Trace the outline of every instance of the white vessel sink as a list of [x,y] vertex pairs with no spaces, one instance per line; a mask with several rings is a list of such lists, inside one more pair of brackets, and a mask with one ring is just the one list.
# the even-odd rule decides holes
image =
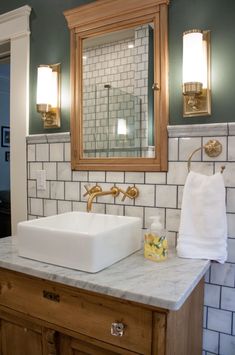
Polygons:
[[71,212],[62,214],[18,223],[17,230],[18,251],[20,256],[48,263],[93,273],[101,270],[140,249],[141,245],[141,219],[136,217],[129,217],[80,212]]

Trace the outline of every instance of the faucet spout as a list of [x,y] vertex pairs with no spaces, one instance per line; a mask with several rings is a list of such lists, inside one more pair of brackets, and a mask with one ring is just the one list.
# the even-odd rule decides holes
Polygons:
[[87,212],[90,212],[92,207],[93,200],[97,197],[99,196],[112,195],[113,197],[117,197],[119,194],[119,189],[117,187],[113,187],[109,190],[111,191],[98,191],[91,194],[88,199],[87,204]]

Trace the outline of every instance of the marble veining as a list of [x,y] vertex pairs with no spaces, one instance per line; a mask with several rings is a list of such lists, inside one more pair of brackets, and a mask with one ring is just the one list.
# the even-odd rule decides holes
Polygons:
[[174,251],[170,252],[169,258],[165,261],[160,263],[154,263],[148,260],[143,257],[143,251],[138,252],[95,274],[91,274],[48,264],[24,258],[18,256],[17,249],[17,240],[13,237],[9,237],[0,240],[0,267],[34,276],[90,291],[92,291],[144,304],[172,310],[178,310],[182,305],[188,296],[209,268],[210,264],[209,260],[201,260],[183,259],[176,257]]

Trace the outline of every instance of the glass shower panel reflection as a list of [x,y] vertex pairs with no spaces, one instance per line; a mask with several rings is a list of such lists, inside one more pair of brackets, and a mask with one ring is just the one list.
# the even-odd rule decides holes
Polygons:
[[113,88],[109,83],[105,85],[97,85],[84,87],[83,102],[83,158],[89,158],[137,157],[147,157],[149,153],[148,140],[148,131],[146,128],[146,119],[143,119],[142,108],[142,100],[131,94],[117,88]]

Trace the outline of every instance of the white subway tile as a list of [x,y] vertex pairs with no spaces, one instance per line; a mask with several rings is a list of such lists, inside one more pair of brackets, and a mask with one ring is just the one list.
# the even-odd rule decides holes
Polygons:
[[207,311],[208,307],[204,306],[203,309],[203,328],[206,328],[207,326]]
[[52,181],[50,182],[51,190],[51,198],[54,199],[64,199],[64,182],[62,181]]
[[179,139],[177,138],[169,138],[168,141],[168,161],[178,161],[178,143]]
[[43,200],[41,199],[35,198],[31,198],[30,201],[30,206],[31,206],[30,210],[30,214],[38,216],[43,216]]
[[72,180],[75,181],[88,181],[88,172],[86,171],[72,171]]
[[211,268],[209,268],[206,273],[204,277],[204,279],[206,283],[210,283],[210,276]]
[[166,229],[169,231],[173,231],[178,232],[179,228],[180,218],[181,211],[177,209],[166,209]]
[[227,217],[228,229],[228,237],[231,238],[235,238],[235,214],[231,213],[227,213]]
[[105,172],[103,171],[89,171],[88,176],[89,174],[89,181],[92,182],[104,182],[105,180]]
[[234,336],[235,334],[235,313],[233,313],[233,331],[232,332]]
[[125,216],[140,217],[142,221],[142,225],[143,225],[144,209],[142,207],[130,206],[125,206]]
[[226,188],[227,187],[235,187],[235,178],[234,180],[235,172],[235,162],[225,162],[220,163],[215,163],[215,171],[218,172],[222,169],[221,168],[222,165],[225,166],[225,169],[223,173],[223,176]]
[[148,207],[154,206],[154,195],[155,197],[154,189],[155,191],[154,185],[137,185],[137,186],[139,190],[139,195],[135,200],[135,205],[138,206],[138,205],[145,206],[150,206]]
[[42,163],[31,162],[30,164],[29,162],[29,178],[32,179],[36,179],[36,171],[38,170],[42,170]]
[[145,174],[146,184],[166,184],[166,173],[164,172],[146,172]]
[[235,239],[228,239],[227,243],[228,255],[227,261],[233,263],[235,263]]
[[205,284],[204,301],[204,305],[213,307],[218,308],[219,308],[220,300],[220,286],[213,285],[209,284]]
[[58,214],[69,212],[73,211],[72,210],[72,205],[71,201],[60,201],[59,199],[58,204]]
[[198,173],[206,175],[212,175],[214,171],[213,163],[211,162],[192,162],[191,166],[191,170]]
[[[189,157],[192,153],[196,149],[201,147],[201,138],[189,137],[191,138],[180,138],[179,141],[179,160],[182,161],[187,161]],[[191,160],[192,161],[200,161],[201,159],[201,150],[194,154]]]
[[57,214],[57,205],[56,200],[52,200],[46,199],[44,201],[44,216],[49,216]]
[[215,354],[218,354],[219,340],[219,333],[217,332],[206,329],[204,329],[203,332],[203,349],[207,351],[210,351]]
[[64,150],[65,148],[64,155],[64,159],[66,162],[70,162],[71,160],[71,144],[69,143],[64,143]]
[[36,159],[36,149],[35,144],[29,144],[27,147],[27,160],[28,162],[33,161],[37,160]]
[[80,189],[79,182],[65,182],[65,200],[78,201],[80,196]]
[[92,205],[92,207],[91,212],[104,214],[105,212],[105,204],[99,203],[95,203],[95,201]]
[[72,202],[72,210],[75,211],[79,211],[86,212],[86,210],[87,204],[84,202]]
[[229,136],[228,139],[228,160],[231,161],[235,161],[235,136]]
[[56,180],[57,178],[56,163],[50,162],[44,162],[43,164],[43,168],[46,172],[46,179],[49,180]]
[[59,162],[57,163],[58,173],[58,180],[69,181],[71,181],[72,176],[71,165],[70,163],[65,162],[61,163]]
[[218,284],[220,285],[234,287],[235,273],[235,265],[228,263],[223,264],[215,263],[213,261],[211,268],[211,283]]
[[106,213],[109,214],[114,215],[118,215],[123,216],[124,214],[124,207],[123,205],[119,205],[113,204],[111,205],[107,204],[106,207]]
[[235,188],[228,188],[227,191],[227,212],[230,212],[235,213]]
[[235,288],[223,287],[222,288],[221,304],[221,308],[225,310],[235,311]]
[[124,172],[107,172],[106,181],[109,182],[118,183],[116,182],[124,183]]
[[50,157],[50,161],[64,161],[64,144],[62,143],[51,143],[49,146]]
[[177,187],[172,185],[173,186],[161,185],[157,185],[156,188],[156,206],[159,207],[169,207],[176,208],[177,194]]
[[28,197],[36,197],[36,181],[34,180],[28,180]]
[[208,307],[208,321],[207,325],[208,329],[213,330],[220,332],[231,334],[232,314],[232,312],[220,310],[221,309],[216,309]]
[[187,167],[187,163],[185,162],[169,162],[168,167],[167,180],[167,184],[184,185],[188,172]]
[[36,160],[39,161],[48,161],[49,159],[49,145],[47,144],[36,144]]
[[234,355],[235,353],[235,338],[233,336],[224,334],[221,334],[220,337],[220,345],[219,354],[222,355]]
[[46,181],[46,189],[44,190],[37,190],[37,197],[40,198],[49,198],[50,194],[50,190],[49,181]]
[[125,175],[125,182],[128,183],[144,183],[144,173],[142,172],[126,172]]

